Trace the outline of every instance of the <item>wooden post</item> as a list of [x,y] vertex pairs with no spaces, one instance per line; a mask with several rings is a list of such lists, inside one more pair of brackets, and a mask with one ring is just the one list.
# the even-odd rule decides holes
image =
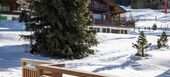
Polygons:
[[39,69],[37,69],[37,77],[41,77],[42,73],[43,75],[43,70]]
[[25,69],[24,69],[26,66],[26,62],[22,62],[22,77],[26,77],[24,76],[25,74]]

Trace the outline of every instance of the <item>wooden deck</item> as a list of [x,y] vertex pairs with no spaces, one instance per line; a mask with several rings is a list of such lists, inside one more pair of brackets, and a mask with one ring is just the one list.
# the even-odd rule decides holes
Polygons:
[[63,64],[55,64],[48,62],[37,60],[23,58],[21,59],[22,65],[22,77],[64,77],[65,75],[80,77],[115,77],[117,76],[113,76],[101,74],[97,73],[84,71],[73,69],[64,68],[65,65]]

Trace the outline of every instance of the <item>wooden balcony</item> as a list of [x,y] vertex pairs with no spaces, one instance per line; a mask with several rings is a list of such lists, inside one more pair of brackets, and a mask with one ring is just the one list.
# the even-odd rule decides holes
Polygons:
[[104,12],[109,11],[109,6],[101,3],[95,2],[93,2],[89,4],[89,9],[92,10],[99,11],[103,11]]
[[64,68],[65,65],[63,64],[54,64],[47,62],[38,60],[28,59],[23,58],[25,59],[21,59],[22,65],[22,77],[64,77],[66,75],[68,77],[68,75],[72,77],[72,76],[75,77],[75,76],[78,77],[117,77],[115,76],[105,75],[103,74],[91,72],[82,71],[80,70],[72,69]]
[[16,12],[17,11],[0,11],[0,14],[6,14],[15,15],[19,15],[20,13],[20,11]]
[[128,21],[114,20],[95,20],[95,23],[93,25],[101,26],[105,26],[116,27],[131,28],[134,28],[135,26],[135,22],[133,21]]

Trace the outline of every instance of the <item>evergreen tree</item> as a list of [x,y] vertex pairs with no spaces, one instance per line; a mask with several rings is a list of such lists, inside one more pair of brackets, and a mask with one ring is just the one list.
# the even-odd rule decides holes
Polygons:
[[[97,42],[95,38],[95,31],[87,30],[87,27],[90,23],[90,14],[87,7],[88,7],[89,1],[90,0],[34,0],[32,4],[30,14],[23,14],[23,16],[28,16],[25,22],[26,22],[27,30],[34,32],[31,36],[36,40],[36,42],[32,47],[32,52],[34,52],[38,53],[42,55],[49,56],[62,57],[72,59],[74,58],[79,59],[87,56],[94,53],[93,50],[89,49],[92,46],[97,44]],[[19,18],[23,18],[25,17],[21,17]]]
[[149,45],[145,35],[143,31],[139,33],[141,34],[140,35],[137,41],[137,44],[131,43],[134,45],[132,47],[136,48],[138,51],[136,54],[136,56],[140,56],[145,57],[147,55],[143,52],[145,52],[145,48],[146,50],[150,45],[150,43]]
[[152,27],[153,30],[157,30],[157,25],[155,23]]
[[161,45],[161,42],[159,38],[157,41],[157,47],[159,48],[163,47]]
[[165,47],[169,46],[167,44],[168,40],[167,36],[165,32],[163,32],[160,38],[160,39],[157,40],[157,44],[158,48]]

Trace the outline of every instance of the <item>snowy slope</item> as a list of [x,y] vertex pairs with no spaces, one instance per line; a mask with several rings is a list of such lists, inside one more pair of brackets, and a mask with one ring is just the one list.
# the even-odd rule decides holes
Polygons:
[[[132,16],[134,19],[139,20],[136,24],[137,27],[152,27],[154,23],[157,24],[158,28],[162,28],[167,27],[169,28],[170,26],[170,21],[169,17],[170,19],[170,14],[165,15],[162,9],[158,10],[148,9],[132,9],[129,7],[125,7],[121,6],[129,12],[126,13],[121,15],[127,17],[128,17]],[[143,21],[144,20],[146,21]]]

